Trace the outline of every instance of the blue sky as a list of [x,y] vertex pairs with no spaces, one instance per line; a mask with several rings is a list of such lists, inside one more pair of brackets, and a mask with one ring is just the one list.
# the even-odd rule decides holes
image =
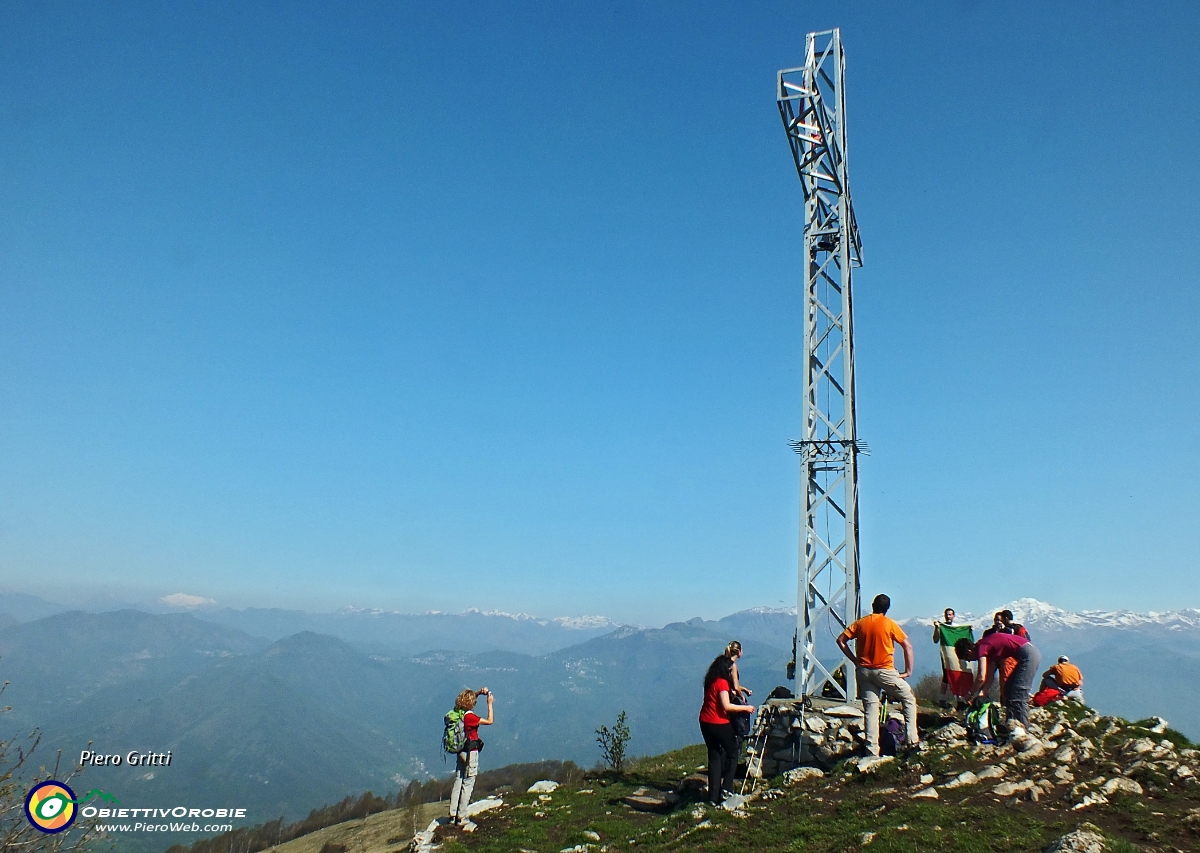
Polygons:
[[799,466],[786,441],[799,435],[800,191],[773,99],[775,70],[802,63],[804,32],[841,25],[848,55],[849,162],[866,263],[855,279],[860,433],[873,449],[860,472],[864,592],[890,591],[898,614],[974,609],[1029,595],[1073,609],[1200,607],[1200,415],[1199,280],[1200,9],[1191,3],[1044,8],[1044,4],[464,4],[24,4],[0,9],[0,585],[56,598],[138,600],[183,591],[235,606],[493,608],[551,615],[597,613],[648,624],[795,601]]

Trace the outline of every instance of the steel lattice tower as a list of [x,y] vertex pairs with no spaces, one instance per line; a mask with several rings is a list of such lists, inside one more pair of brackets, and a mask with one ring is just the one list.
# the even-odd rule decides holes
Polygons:
[[796,655],[797,695],[819,695],[828,684],[840,696],[854,698],[856,691],[852,670],[843,686],[817,655],[818,636],[837,633],[860,616],[857,457],[865,448],[856,440],[851,269],[861,265],[861,244],[852,206],[847,174],[843,51],[839,29],[807,34],[805,67],[781,70],[778,75],[778,105],[802,187],[805,205],[804,240],[804,345],[803,438],[791,444],[802,459],[802,496]]

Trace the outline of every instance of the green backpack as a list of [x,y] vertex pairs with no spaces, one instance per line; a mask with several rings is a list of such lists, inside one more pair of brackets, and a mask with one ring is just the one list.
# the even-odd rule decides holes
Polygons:
[[464,721],[464,717],[467,712],[456,708],[445,715],[444,722],[443,747],[446,753],[456,754],[464,750],[467,742]]
[[986,702],[968,712],[965,719],[966,727],[972,741],[978,744],[997,744],[999,740],[997,730],[997,726],[1000,720],[999,705],[994,702]]

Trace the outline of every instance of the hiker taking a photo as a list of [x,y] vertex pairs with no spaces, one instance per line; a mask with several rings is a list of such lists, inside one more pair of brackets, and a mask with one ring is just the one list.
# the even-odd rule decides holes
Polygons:
[[[468,807],[478,771],[478,755],[484,745],[478,734],[479,726],[494,724],[493,695],[487,687],[481,687],[478,691],[464,690],[456,698],[454,710],[446,714],[443,744],[446,752],[456,754],[456,773],[451,793],[450,806],[450,819],[452,825],[460,826],[464,832],[473,832],[477,826],[469,820]],[[487,697],[487,718],[482,718],[474,712],[478,699],[482,695]]]
[[[879,734],[880,693],[902,703],[907,745],[914,748],[920,745],[917,723],[917,703],[912,689],[906,680],[911,674],[914,662],[913,648],[906,635],[897,623],[886,615],[891,603],[887,595],[879,594],[872,602],[873,613],[853,623],[837,639],[838,648],[854,663],[858,692],[863,701],[865,718],[866,749],[868,756],[880,755]],[[900,643],[905,657],[905,670],[899,674],[894,667],[894,645]],[[851,651],[848,644],[850,640],[855,640],[855,652]]]
[[[754,714],[755,706],[738,704],[731,699],[734,681],[734,660],[727,654],[728,649],[715,659],[707,670],[704,680],[704,696],[699,718],[699,725],[708,753],[708,781],[709,801],[717,807],[732,795],[738,752],[737,742],[730,717],[730,712]],[[740,656],[740,643],[736,653]]]

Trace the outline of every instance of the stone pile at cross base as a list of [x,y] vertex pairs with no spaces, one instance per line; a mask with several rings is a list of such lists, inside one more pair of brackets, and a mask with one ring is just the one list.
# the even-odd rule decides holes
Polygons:
[[771,699],[766,701],[756,718],[754,730],[748,740],[746,758],[749,774],[756,778],[769,778],[791,769],[803,766],[830,767],[838,761],[861,752],[864,739],[864,712],[855,704],[814,698],[804,699]]

